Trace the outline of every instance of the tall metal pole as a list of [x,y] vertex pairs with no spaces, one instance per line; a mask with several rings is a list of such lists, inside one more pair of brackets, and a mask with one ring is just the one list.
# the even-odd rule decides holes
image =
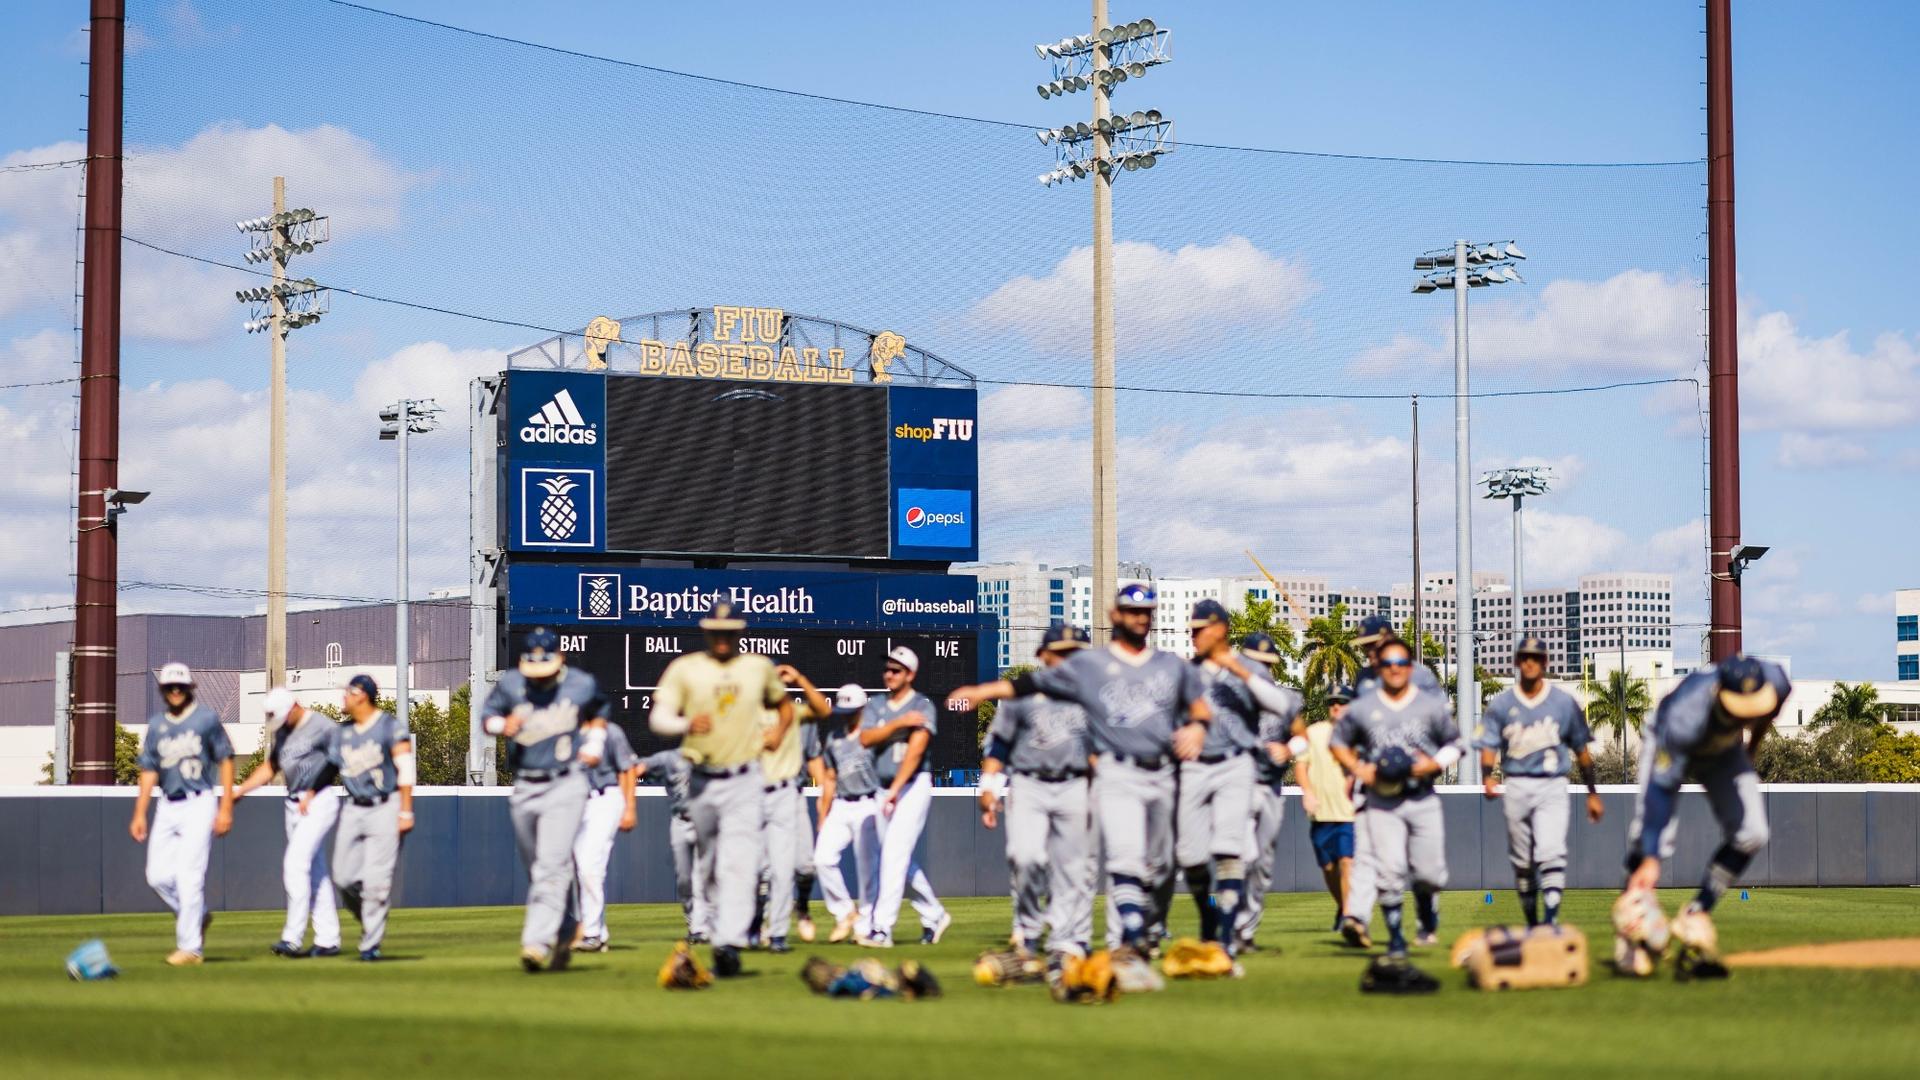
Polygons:
[[1710,537],[1710,660],[1719,660],[1741,652],[1743,623],[1739,587],[1731,578],[1730,554],[1741,542],[1740,500],[1738,366],[1730,0],[1707,0],[1708,231],[1708,323],[1711,486]]
[[1420,495],[1419,444],[1419,407],[1418,394],[1411,398],[1412,426],[1411,440],[1412,480],[1412,550],[1413,604],[1412,625],[1416,662],[1425,663],[1424,648],[1423,617],[1424,597],[1421,554],[1419,501]]
[[[1515,493],[1513,500],[1514,551],[1513,556],[1513,644],[1516,654],[1520,644],[1526,635],[1524,616],[1523,549],[1524,544],[1523,521],[1523,508],[1524,496]],[[1513,673],[1517,681],[1517,667]]]
[[123,0],[91,0],[83,298],[73,668],[73,784],[108,785],[113,783],[117,660],[117,535],[107,515],[106,494],[118,486],[120,278],[122,203],[122,127],[125,12]]
[[[265,634],[265,668],[269,687],[286,685],[286,332],[286,300],[279,290],[286,280],[286,264],[280,253],[286,249],[289,231],[285,225],[276,225],[272,232],[272,279],[276,288],[269,299],[271,352],[270,385],[270,432],[268,518],[268,589]],[[276,218],[285,212],[285,177],[275,176],[273,184],[273,208]]]
[[[1470,410],[1468,368],[1468,286],[1467,241],[1456,240],[1453,266],[1455,313],[1456,594],[1456,657],[1457,723],[1461,732],[1472,732],[1478,709],[1478,693],[1474,652],[1474,625],[1471,541],[1472,476],[1469,437]],[[1468,753],[1461,760],[1460,783],[1473,783],[1478,781],[1478,757]]]
[[415,412],[415,402],[404,399],[401,403],[397,439],[398,467],[396,581],[395,605],[396,619],[396,638],[395,715],[404,727],[409,720],[408,541],[408,435]]
[[[1107,607],[1117,588],[1117,466],[1115,458],[1115,380],[1111,196],[1112,175],[1098,166],[1093,173],[1093,436],[1093,638],[1104,643],[1109,633]],[[1095,125],[1110,116],[1108,92],[1096,75],[1110,67],[1110,47],[1096,42],[1092,56],[1096,77],[1092,85],[1093,113]],[[1107,27],[1107,0],[1092,0],[1093,35]],[[1105,164],[1110,158],[1111,140],[1107,134],[1095,134],[1095,159]]]

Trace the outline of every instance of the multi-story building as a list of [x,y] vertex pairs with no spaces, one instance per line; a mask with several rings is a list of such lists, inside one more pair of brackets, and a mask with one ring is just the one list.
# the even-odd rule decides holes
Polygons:
[[1047,625],[1054,620],[1068,618],[1069,595],[1074,578],[1069,568],[1052,568],[1040,563],[999,563],[954,568],[954,572],[974,575],[978,582],[978,599],[981,612],[997,618],[1000,628],[995,671],[1004,671],[1015,665],[1031,662]]
[[1896,637],[1895,648],[1898,681],[1920,681],[1920,588],[1898,590],[1895,594]]

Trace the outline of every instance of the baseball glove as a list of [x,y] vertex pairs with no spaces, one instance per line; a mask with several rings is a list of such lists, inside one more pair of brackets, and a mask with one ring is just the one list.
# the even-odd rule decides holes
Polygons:
[[900,990],[899,976],[875,959],[865,958],[855,962],[830,983],[827,992],[831,997],[852,997],[861,1000],[895,996]]
[[1162,991],[1165,987],[1164,979],[1147,958],[1134,950],[1123,946],[1113,954],[1111,962],[1114,983],[1121,992],[1130,994]]
[[821,957],[815,956],[807,959],[800,972],[800,978],[814,994],[826,994],[833,982],[845,973],[845,968],[833,964]]
[[659,969],[657,979],[660,987],[666,989],[704,989],[712,983],[712,975],[701,966],[687,942],[678,942],[673,951]]
[[942,988],[934,974],[917,961],[907,960],[900,965],[895,974],[901,996],[909,1001],[942,996]]
[[1375,762],[1375,780],[1371,790],[1384,797],[1390,797],[1402,793],[1411,774],[1414,762],[1412,757],[1403,747],[1391,746],[1383,750]]
[[1644,947],[1656,956],[1664,952],[1669,944],[1671,933],[1669,925],[1655,893],[1650,890],[1633,890],[1622,893],[1612,907],[1612,921],[1617,932],[1630,943]]
[[1218,943],[1181,938],[1166,950],[1161,961],[1161,969],[1168,978],[1215,978],[1233,975],[1234,961]]
[[1680,946],[1676,955],[1676,976],[1679,981],[1689,981],[1695,979],[1725,979],[1730,971],[1720,959],[1717,946],[1717,932],[1709,916],[1703,911],[1688,909],[1676,916],[1671,923],[1671,937]]
[[1360,982],[1360,990],[1364,993],[1392,994],[1400,995],[1433,993],[1439,989],[1439,982],[1402,958],[1378,957],[1371,962]]
[[1074,954],[1056,953],[1050,958],[1047,973],[1050,992],[1055,1000],[1062,1003],[1100,1003],[1114,1000],[1120,991],[1114,976],[1111,953],[1100,951],[1084,958]]
[[973,968],[973,976],[977,984],[989,987],[1038,982],[1045,976],[1045,967],[1036,957],[1017,951],[986,951],[979,955]]

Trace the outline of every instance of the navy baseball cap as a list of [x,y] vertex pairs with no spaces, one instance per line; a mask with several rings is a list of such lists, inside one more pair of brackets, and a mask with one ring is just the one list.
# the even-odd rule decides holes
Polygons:
[[1258,632],[1248,635],[1241,645],[1241,653],[1254,661],[1270,665],[1279,663],[1281,659],[1277,645],[1272,636],[1264,632]]
[[1344,703],[1351,702],[1355,696],[1355,691],[1350,685],[1340,684],[1330,689],[1327,693],[1326,698],[1329,703],[1340,702]]
[[1209,598],[1200,600],[1193,606],[1190,619],[1190,627],[1196,629],[1215,624],[1230,624],[1230,617],[1226,608],[1217,600]]
[[536,679],[550,678],[558,673],[565,660],[560,651],[559,635],[547,627],[537,627],[526,634],[518,661],[518,669],[526,677]]
[[1363,619],[1359,633],[1353,640],[1353,644],[1361,646],[1371,646],[1397,636],[1389,619],[1378,614]]
[[1515,649],[1515,658],[1534,656],[1546,659],[1550,654],[1546,641],[1537,635],[1528,634],[1521,639]]
[[1717,665],[1719,706],[1727,715],[1744,720],[1758,719],[1774,715],[1781,705],[1778,693],[1768,676],[1767,667],[1763,661],[1744,655],[1737,655]]
[[355,676],[349,680],[348,686],[364,693],[370,702],[377,701],[379,696],[377,682],[370,676],[363,673]]
[[1114,607],[1121,610],[1154,610],[1157,606],[1157,595],[1153,587],[1146,583],[1130,583],[1121,587],[1115,595]]
[[1070,652],[1086,647],[1090,639],[1086,632],[1078,627],[1061,620],[1054,620],[1043,634],[1040,646],[1041,652]]

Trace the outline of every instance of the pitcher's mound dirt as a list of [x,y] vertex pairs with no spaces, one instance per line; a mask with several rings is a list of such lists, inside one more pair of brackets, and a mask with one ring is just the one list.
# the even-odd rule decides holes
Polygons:
[[1920,937],[1846,942],[1827,944],[1794,946],[1736,954],[1726,958],[1726,964],[1735,967],[1810,967],[1860,969],[1886,968],[1920,969]]

